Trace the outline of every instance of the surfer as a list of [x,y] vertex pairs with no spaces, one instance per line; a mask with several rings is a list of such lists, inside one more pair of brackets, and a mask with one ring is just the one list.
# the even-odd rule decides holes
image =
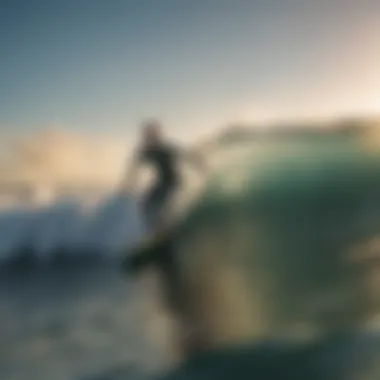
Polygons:
[[179,168],[179,163],[183,157],[187,159],[203,170],[205,169],[205,164],[203,160],[200,156],[186,151],[178,146],[169,142],[164,139],[162,127],[158,121],[154,120],[150,120],[143,123],[142,128],[142,133],[140,145],[137,149],[132,158],[132,163],[129,169],[125,180],[126,188],[130,190],[135,188],[137,180],[137,171],[141,164],[147,164],[151,166],[155,172],[155,179],[143,197],[143,212],[149,228],[156,225],[158,215],[165,208],[170,205],[182,184],[182,180]]

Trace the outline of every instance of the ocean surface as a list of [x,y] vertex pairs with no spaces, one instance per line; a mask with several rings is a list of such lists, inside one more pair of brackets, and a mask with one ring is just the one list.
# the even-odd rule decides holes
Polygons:
[[138,294],[134,283],[123,277],[118,264],[125,247],[134,244],[144,231],[134,201],[111,196],[91,206],[84,206],[84,202],[64,201],[33,209],[7,209],[0,213],[0,380],[73,380],[138,379],[146,377],[146,359],[154,358],[150,345],[145,341],[139,327]]

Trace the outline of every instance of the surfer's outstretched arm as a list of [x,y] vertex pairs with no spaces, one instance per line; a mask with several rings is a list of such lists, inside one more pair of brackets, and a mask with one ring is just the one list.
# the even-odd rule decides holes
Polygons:
[[207,173],[209,169],[209,168],[205,159],[203,155],[198,152],[194,150],[189,150],[183,153],[183,155],[186,161],[188,162],[197,169],[203,173]]
[[136,156],[137,155],[134,155],[131,160],[131,162],[127,165],[127,169],[124,174],[120,187],[120,190],[125,193],[129,193],[129,192],[133,191],[136,186],[138,178],[139,162],[139,161]]

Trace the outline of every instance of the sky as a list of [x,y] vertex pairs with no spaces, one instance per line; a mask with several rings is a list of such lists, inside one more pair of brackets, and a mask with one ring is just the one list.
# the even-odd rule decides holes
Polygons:
[[380,0],[74,0],[0,0],[0,131],[4,133],[28,133],[53,125],[86,133],[135,133],[139,122],[146,117],[159,117],[173,133],[190,133],[236,121],[252,122],[269,119],[380,112]]

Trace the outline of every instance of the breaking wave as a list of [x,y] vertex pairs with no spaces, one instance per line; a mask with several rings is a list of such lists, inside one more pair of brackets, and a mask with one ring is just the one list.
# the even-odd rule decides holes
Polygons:
[[110,195],[91,205],[79,200],[71,200],[59,201],[51,205],[34,209],[26,209],[21,207],[9,209],[0,213],[0,268],[22,268],[54,266],[59,267],[83,264],[110,263],[117,261],[125,251],[139,240],[144,232],[144,227],[140,213],[138,200],[117,195]]

